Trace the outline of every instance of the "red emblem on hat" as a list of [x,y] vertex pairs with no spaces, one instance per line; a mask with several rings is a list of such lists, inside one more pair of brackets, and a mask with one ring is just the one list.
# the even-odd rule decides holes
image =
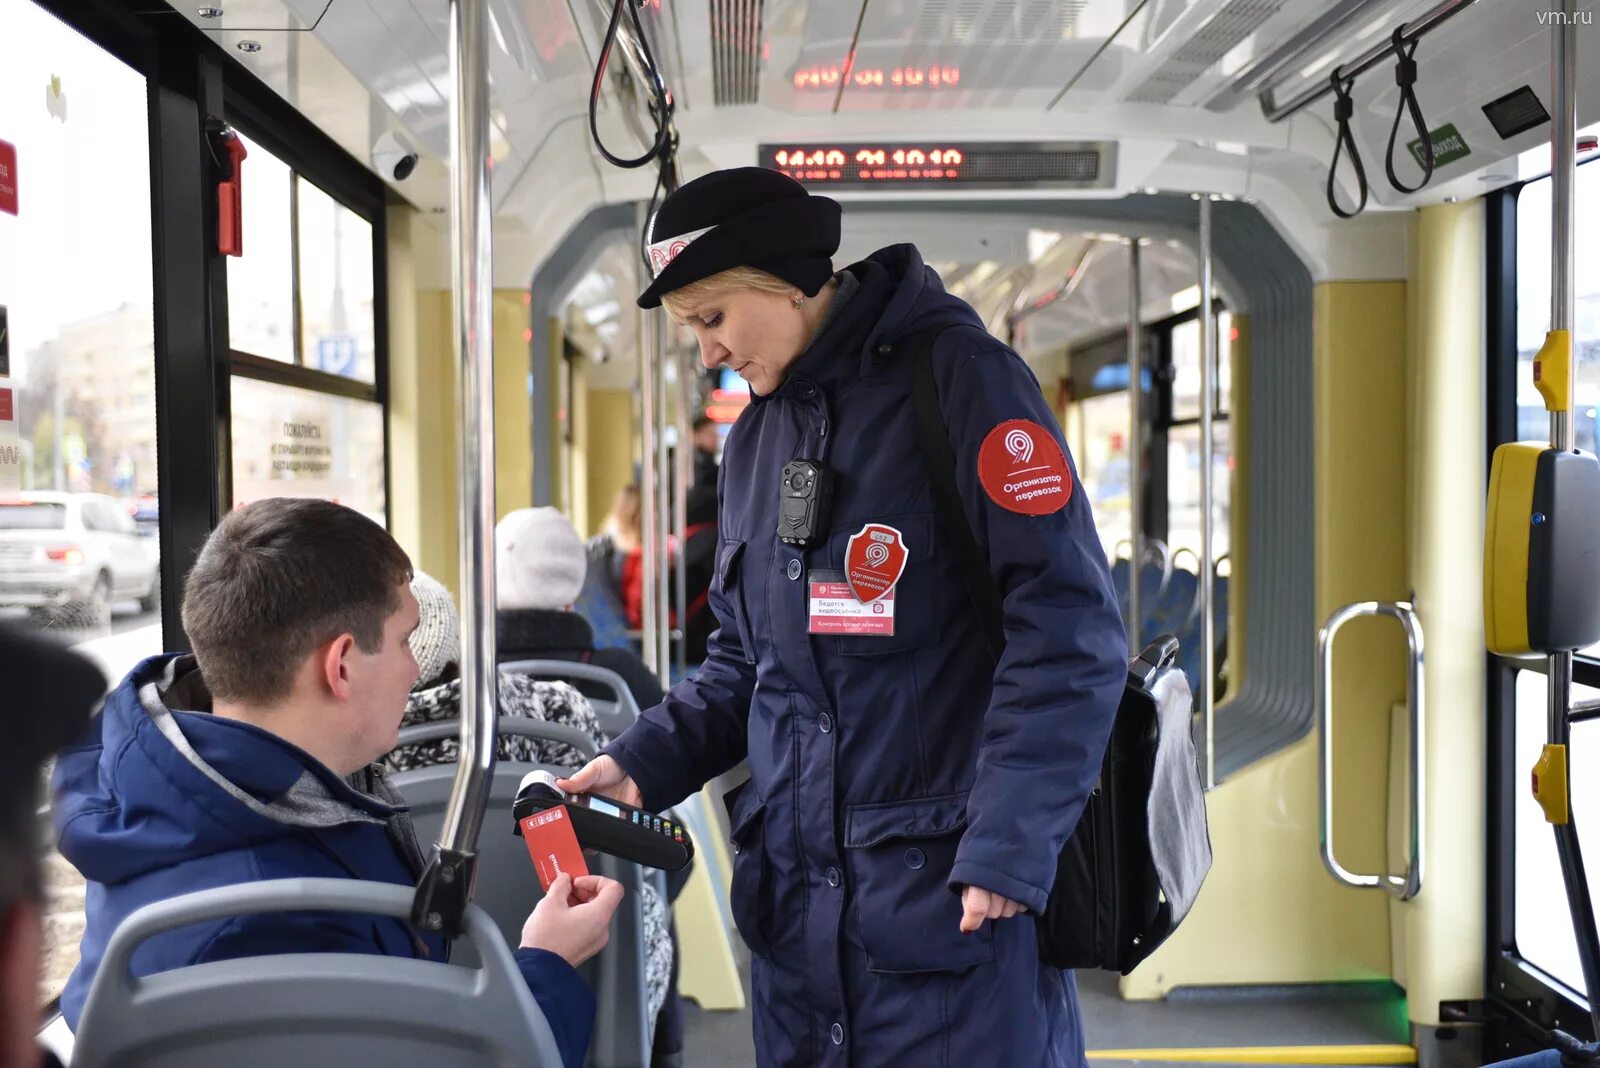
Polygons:
[[1037,423],[1027,420],[1011,420],[994,427],[982,442],[978,460],[980,481],[991,499],[1006,510],[1027,515],[1046,515],[1059,511],[1070,500],[1073,490],[1073,477],[1062,450],[1051,433]]
[[900,530],[881,524],[869,523],[849,539],[846,552],[845,569],[847,582],[853,594],[863,603],[873,602],[889,592],[900,578],[908,559],[908,552]]

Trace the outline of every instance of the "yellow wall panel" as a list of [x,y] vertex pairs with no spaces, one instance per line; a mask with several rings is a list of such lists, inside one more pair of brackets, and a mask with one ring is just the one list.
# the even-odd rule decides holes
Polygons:
[[1411,386],[1410,577],[1426,636],[1425,683],[1427,694],[1425,884],[1420,897],[1395,910],[1403,918],[1405,967],[1411,1020],[1436,1025],[1440,1001],[1481,998],[1485,912],[1484,738],[1485,694],[1481,564],[1487,452],[1482,313],[1484,212],[1482,200],[1421,209],[1413,250]]
[[528,308],[522,290],[495,290],[493,298],[494,337],[496,516],[502,518],[511,511],[531,506],[533,477],[532,400],[529,391],[531,349],[528,334],[529,325]]
[[[1207,796],[1214,866],[1191,915],[1169,943],[1121,983],[1125,998],[1155,998],[1179,986],[1348,981],[1388,978],[1392,972],[1387,899],[1381,892],[1352,890],[1333,882],[1320,860],[1317,743],[1314,735],[1222,783]],[[1351,600],[1400,600],[1406,595],[1405,484],[1405,287],[1403,283],[1330,283],[1318,287],[1315,298],[1314,409],[1316,541],[1314,556],[1318,619],[1305,621],[1305,655],[1312,656],[1315,625]],[[1405,695],[1402,639],[1392,623],[1362,620],[1344,628],[1335,660],[1336,845],[1346,867],[1376,871],[1384,864],[1391,707]],[[1249,398],[1235,396],[1236,440],[1248,441]]]
[[587,535],[596,533],[608,512],[617,492],[633,478],[635,449],[633,441],[634,399],[632,392],[625,390],[589,390],[587,396],[588,419],[586,428],[587,480],[589,507]]

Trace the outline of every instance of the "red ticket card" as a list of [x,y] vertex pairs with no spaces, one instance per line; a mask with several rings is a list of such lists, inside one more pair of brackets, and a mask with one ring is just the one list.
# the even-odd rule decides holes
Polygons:
[[575,879],[589,874],[581,849],[565,808],[558,806],[525,817],[521,824],[524,837],[543,889],[547,891],[558,875],[565,872]]

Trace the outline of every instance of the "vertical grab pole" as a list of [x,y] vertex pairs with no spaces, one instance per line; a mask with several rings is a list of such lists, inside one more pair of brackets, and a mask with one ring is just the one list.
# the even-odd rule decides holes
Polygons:
[[687,676],[687,615],[688,605],[686,565],[687,537],[687,504],[689,487],[693,472],[693,444],[691,440],[692,366],[680,353],[675,361],[677,369],[677,435],[679,444],[676,459],[674,522],[679,544],[679,565],[676,571],[674,601],[678,621],[679,639],[674,663],[680,678]]
[[[656,321],[660,311],[640,310],[639,387],[641,398],[641,466],[640,489],[642,553],[642,653],[647,664],[659,677],[667,667],[659,659],[658,635],[658,576],[663,548],[659,540],[660,526],[658,499],[656,492],[657,468],[656,454],[659,417],[657,410],[658,394],[656,379],[659,369],[659,334]],[[641,226],[653,227],[654,220],[646,216],[646,207],[640,206]]]
[[411,918],[418,927],[452,936],[459,934],[475,876],[476,848],[495,764],[495,724],[498,708],[496,654],[494,557],[491,541],[495,515],[492,319],[492,208],[488,130],[487,27],[483,0],[451,0],[449,26],[453,96],[450,123],[451,158],[452,340],[457,369],[461,410],[459,449],[460,584],[462,603],[460,761],[435,852],[420,880]]
[[656,378],[658,392],[656,409],[659,422],[657,430],[657,516],[659,527],[658,544],[662,547],[657,574],[657,651],[655,663],[658,677],[664,689],[670,686],[672,657],[671,652],[671,606],[673,602],[670,589],[672,575],[670,545],[670,537],[675,511],[673,503],[673,477],[667,430],[672,421],[668,380],[672,357],[669,348],[665,312],[658,312],[652,316],[653,328],[657,333],[655,348],[660,366]]
[[[1567,378],[1562,391],[1566,405],[1550,412],[1551,447],[1569,452],[1575,449],[1575,430],[1570,408],[1574,385],[1574,365],[1570,341],[1574,323],[1577,32],[1576,27],[1576,0],[1563,0],[1561,17],[1553,20],[1551,77],[1552,137],[1551,331],[1565,333],[1566,355],[1559,370]],[[1600,945],[1575,817],[1569,802],[1567,822],[1553,826],[1595,1033],[1600,1036]],[[1570,751],[1571,734],[1570,723],[1573,653],[1565,651],[1549,655],[1547,724],[1549,744]],[[1570,799],[1570,777],[1563,782]],[[1567,761],[1568,777],[1573,762]]]
[[1128,311],[1127,338],[1130,409],[1129,462],[1130,523],[1131,543],[1128,638],[1130,656],[1137,656],[1142,649],[1143,605],[1141,575],[1145,549],[1144,530],[1144,456],[1145,448],[1142,333],[1141,256],[1139,238],[1131,238],[1129,244]]
[[1212,230],[1212,197],[1203,194],[1199,200],[1199,288],[1201,339],[1200,470],[1201,488],[1200,558],[1201,645],[1201,675],[1198,681],[1204,733],[1205,757],[1205,786],[1208,791],[1216,786],[1214,663],[1215,650],[1213,517],[1214,487],[1213,483],[1214,413],[1217,349],[1216,319],[1213,311]]

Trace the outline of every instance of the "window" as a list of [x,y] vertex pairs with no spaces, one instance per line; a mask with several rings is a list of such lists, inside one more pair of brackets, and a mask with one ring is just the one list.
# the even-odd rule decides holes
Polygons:
[[[16,212],[0,211],[0,311],[9,356],[0,369],[0,618],[56,631],[96,661],[113,681],[162,645],[157,538],[124,539],[120,522],[158,494],[153,265],[149,133],[145,77],[29,1],[0,7],[0,138],[15,148]],[[107,181],[106,160],[117,160],[115,181]],[[39,538],[38,531],[60,531],[60,537]]]
[[66,510],[64,505],[13,500],[0,500],[0,530],[59,530],[64,528]]
[[293,212],[291,203],[294,179],[289,167],[241,134],[248,155],[243,166],[246,178],[242,189],[242,209],[245,220],[242,256],[228,259],[228,293],[230,344],[233,350],[286,363],[297,363],[294,315],[294,274],[292,232],[288,224]]
[[383,525],[386,511],[383,408],[376,403],[236,377],[232,384],[233,432],[233,499],[235,507],[267,497],[320,497],[350,506]]
[[372,223],[338,201],[247,137],[241,136],[248,153],[243,168],[244,256],[228,258],[230,346],[235,353],[297,365],[371,384],[376,381]]
[[1119,545],[1131,540],[1131,516],[1129,444],[1130,438],[1130,400],[1126,390],[1088,398],[1080,402],[1081,442],[1073,443],[1080,479],[1092,508],[1097,529],[1108,557],[1115,557]]
[[[1516,256],[1517,435],[1520,440],[1548,440],[1548,414],[1533,382],[1532,364],[1550,325],[1550,297],[1552,181],[1547,177],[1523,187],[1517,199]],[[1582,236],[1600,232],[1600,168],[1586,166],[1578,168],[1576,186],[1576,225],[1579,238],[1576,255],[1574,355],[1576,384],[1574,399],[1574,426],[1577,447],[1594,455],[1597,451],[1596,418],[1600,402],[1600,257],[1594,256]]]
[[[1162,337],[1165,397],[1159,398],[1154,430],[1158,443],[1164,443],[1165,465],[1155,501],[1163,502],[1160,513],[1152,518],[1151,529],[1176,553],[1183,548],[1199,557],[1201,520],[1200,324],[1196,307],[1150,328]],[[1213,437],[1212,472],[1213,502],[1212,543],[1214,560],[1228,554],[1230,502],[1234,466],[1229,409],[1231,394],[1231,342],[1237,337],[1229,311],[1217,311],[1218,363],[1213,404]]]
[[301,177],[296,182],[298,197],[299,300],[301,311],[301,362],[318,370],[371,383],[375,380],[374,351],[372,225]]
[[[0,138],[15,150],[16,213],[0,212],[0,353],[0,435],[0,619],[51,630],[97,664],[113,683],[146,656],[163,651],[158,538],[128,536],[136,508],[154,514],[158,495],[151,167],[146,78],[28,0],[0,4]],[[46,940],[39,995],[41,1005],[58,994],[76,963],[83,922],[83,882],[53,851],[45,858]]]
[[[1584,985],[1553,832],[1530,789],[1517,790],[1514,809],[1517,862],[1515,867],[1515,943],[1522,957],[1575,990],[1583,991]],[[1590,872],[1600,851],[1600,830],[1592,817],[1586,820],[1581,815],[1600,812],[1600,721],[1588,721],[1573,725],[1570,778],[1571,803],[1579,830],[1582,849]],[[1515,761],[1525,780],[1529,769],[1533,768],[1546,741],[1547,677],[1538,671],[1516,671],[1515,696]],[[1600,698],[1600,689],[1575,684],[1573,700]]]
[[[1529,773],[1547,740],[1547,678],[1513,660],[1497,660],[1491,710],[1502,807],[1495,817],[1501,829],[1496,875],[1509,898],[1498,916],[1492,915],[1496,976],[1504,983],[1517,983],[1518,957],[1581,997],[1584,985],[1554,835],[1527,786]],[[1533,381],[1532,364],[1551,324],[1551,269],[1552,181],[1545,176],[1490,199],[1491,299],[1491,441],[1549,441],[1549,416]],[[1600,260],[1584,237],[1600,228],[1600,166],[1582,164],[1575,175],[1576,215],[1573,421],[1577,448],[1592,454],[1597,451],[1597,412],[1600,408]],[[1600,842],[1600,721],[1586,720],[1572,726],[1570,800],[1592,886]],[[1600,699],[1600,644],[1579,651],[1574,667],[1573,700]],[[1502,966],[1501,954],[1513,959]]]
[[386,522],[387,504],[384,401],[379,391],[374,223],[284,163],[255,141],[245,138],[243,257],[229,260],[233,507],[270,497],[321,497],[351,506],[381,524]]

